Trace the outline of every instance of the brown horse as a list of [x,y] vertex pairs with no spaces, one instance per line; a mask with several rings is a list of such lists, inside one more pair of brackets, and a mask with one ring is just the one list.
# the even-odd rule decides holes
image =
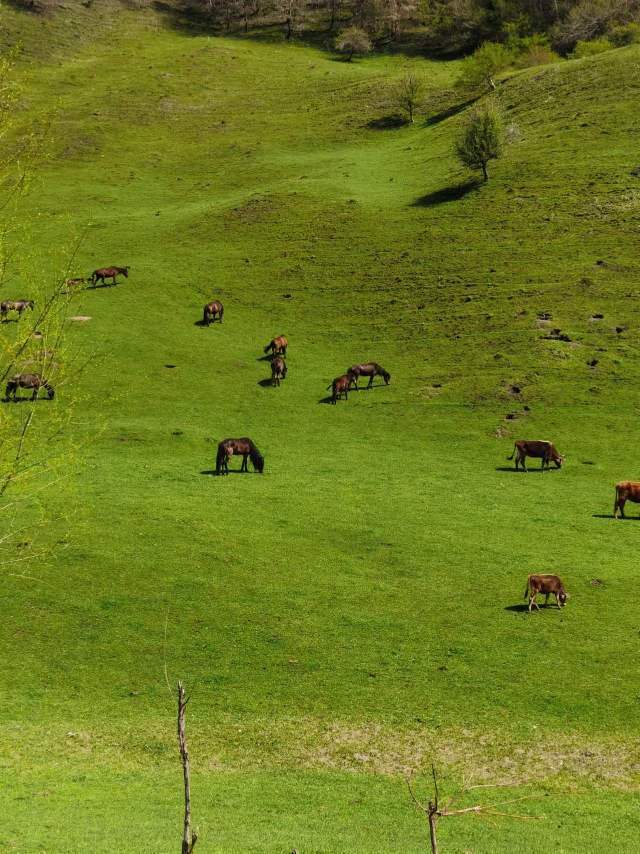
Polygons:
[[203,324],[208,326],[218,317],[220,323],[223,323],[224,308],[221,302],[214,300],[204,306],[203,313]]
[[287,338],[281,335],[272,339],[264,349],[265,355],[271,351],[273,356],[280,355],[286,357],[288,344]]
[[334,379],[331,384],[331,385],[326,388],[332,390],[332,396],[331,403],[336,404],[337,400],[343,395],[346,400],[348,400],[348,393],[353,377],[350,372]]
[[116,276],[121,275],[128,279],[129,267],[123,267],[111,266],[113,267],[101,268],[93,271],[90,278],[94,288],[99,280],[102,284],[106,284],[106,279],[111,278],[112,280],[112,285],[116,285]]
[[280,385],[280,381],[286,379],[288,369],[286,363],[282,357],[278,356],[272,360],[271,364],[272,384],[278,386]]
[[366,388],[371,388],[373,384],[373,380],[375,376],[382,376],[386,385],[390,383],[391,375],[383,367],[376,363],[371,362],[352,366],[348,369],[348,373],[352,375],[353,379],[352,381],[357,391],[358,389],[358,379],[360,376],[369,377],[369,382]]
[[255,471],[262,473],[264,469],[264,459],[251,439],[244,437],[242,438],[228,438],[221,441],[218,445],[216,463],[216,475],[223,475],[229,473],[228,463],[231,456],[238,455],[243,457],[240,472],[248,472],[248,458],[250,458]]
[[9,311],[16,311],[18,314],[18,318],[28,308],[32,310],[34,309],[34,300],[5,300],[0,303],[0,317],[5,320]]
[[33,390],[31,401],[37,398],[39,389],[44,387],[47,391],[48,399],[53,399],[55,394],[54,389],[41,375],[33,373],[21,373],[13,376],[7,383],[5,397],[7,401],[12,400],[17,401],[17,392],[18,388],[25,388]]

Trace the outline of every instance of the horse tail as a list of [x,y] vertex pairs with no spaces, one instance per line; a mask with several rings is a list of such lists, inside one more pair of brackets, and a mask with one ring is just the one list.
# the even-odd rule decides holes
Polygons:
[[273,341],[272,341],[268,343],[268,345],[264,347],[264,352],[266,355],[269,351],[269,350],[273,349]]
[[204,309],[203,310],[203,324],[207,324],[209,316],[208,310],[208,306],[205,305]]
[[529,594],[530,580],[530,576],[528,576],[525,588],[524,595],[524,599],[526,600],[527,599]]
[[517,447],[514,443],[514,448],[512,453],[511,456],[507,457],[507,460],[512,460],[516,452]]
[[220,308],[219,313],[220,322],[222,322],[223,317],[224,313],[224,308],[222,304],[220,304]]

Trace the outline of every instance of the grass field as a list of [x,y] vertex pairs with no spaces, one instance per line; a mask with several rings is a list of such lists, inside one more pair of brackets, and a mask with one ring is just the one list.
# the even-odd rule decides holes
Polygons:
[[[314,48],[197,34],[133,11],[79,11],[66,30],[60,17],[45,23],[52,50],[45,57],[32,16],[4,8],[5,37],[24,36],[22,126],[51,121],[52,154],[28,196],[29,215],[41,214],[37,249],[44,254],[81,236],[77,274],[111,263],[131,266],[130,279],[75,296],[72,310],[92,321],[69,325],[68,341],[91,365],[81,376],[74,430],[86,443],[73,486],[72,521],[40,535],[71,544],[21,577],[7,575],[0,600],[3,677],[0,847],[9,851],[169,852],[180,844],[181,780],[168,678],[188,684],[194,818],[203,852],[415,852],[427,850],[426,827],[408,798],[403,776],[412,771],[425,798],[432,760],[447,792],[471,783],[510,783],[506,790],[480,792],[481,802],[536,794],[514,806],[539,820],[458,818],[440,824],[442,851],[637,851],[640,696],[638,686],[637,523],[611,520],[615,480],[640,477],[636,452],[640,370],[637,248],[640,201],[637,104],[640,91],[640,48],[523,72],[500,85],[500,97],[514,139],[486,185],[469,188],[451,153],[459,116],[383,131],[370,124],[386,115],[385,89],[411,65],[436,89],[451,87],[459,66],[386,55],[347,65]],[[265,475],[212,478],[217,440],[232,435],[251,435],[266,457]],[[389,368],[392,383],[329,407],[325,387],[351,363],[371,358]],[[552,438],[567,458],[563,470],[516,476],[507,460],[515,438]],[[559,572],[572,595],[565,611],[527,615],[522,598],[526,575],[535,571]],[[280,332],[290,338],[289,377],[279,390],[262,385],[270,370],[261,348]],[[225,323],[206,329],[197,325],[205,300],[224,301]],[[545,311],[572,341],[551,340],[537,316]]]

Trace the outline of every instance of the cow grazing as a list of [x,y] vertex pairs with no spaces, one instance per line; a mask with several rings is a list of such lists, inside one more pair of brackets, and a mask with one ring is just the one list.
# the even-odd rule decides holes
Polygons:
[[536,600],[538,594],[545,594],[545,607],[548,603],[548,598],[552,592],[555,596],[558,609],[565,606],[566,601],[569,597],[560,578],[556,575],[538,574],[533,574],[528,576],[527,583],[524,594],[525,601],[529,597],[529,604],[528,609],[530,614],[534,605],[536,610],[540,610]]
[[515,466],[516,472],[521,464],[522,470],[526,472],[526,457],[541,458],[541,469],[549,469],[550,460],[554,462],[557,468],[561,468],[565,458],[559,454],[552,442],[540,440],[519,440],[515,442],[513,454],[507,458],[509,460],[513,459],[515,453]]
[[627,500],[636,503],[640,503],[640,482],[627,481],[623,481],[616,484],[615,489],[615,499],[613,515],[616,519],[618,510],[620,511],[620,518],[625,518],[624,507]]

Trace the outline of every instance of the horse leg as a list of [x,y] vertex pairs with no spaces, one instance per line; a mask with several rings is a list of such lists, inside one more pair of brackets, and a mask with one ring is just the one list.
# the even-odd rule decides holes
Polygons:
[[31,398],[32,401],[35,401],[37,399],[38,393],[38,387],[34,387],[33,392]]
[[243,456],[243,460],[242,464],[241,471],[248,472],[248,454],[245,453]]

